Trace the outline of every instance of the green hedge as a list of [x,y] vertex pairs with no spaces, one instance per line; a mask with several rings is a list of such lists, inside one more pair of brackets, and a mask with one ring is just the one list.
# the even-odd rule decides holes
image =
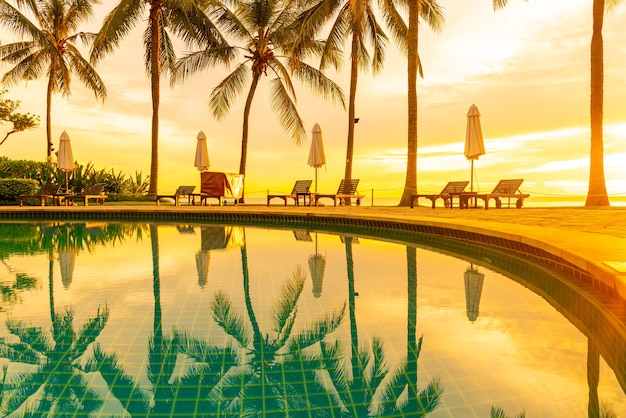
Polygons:
[[39,183],[35,180],[29,179],[0,178],[0,202],[17,203],[19,195],[31,195],[35,194],[39,187]]

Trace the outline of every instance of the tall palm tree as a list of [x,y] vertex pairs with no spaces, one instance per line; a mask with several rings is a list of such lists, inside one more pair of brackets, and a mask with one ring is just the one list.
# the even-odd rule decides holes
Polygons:
[[[321,56],[320,69],[323,70],[331,65],[338,69],[341,62],[341,52],[345,41],[350,38],[350,80],[348,114],[348,129],[345,172],[344,177],[346,183],[351,182],[353,165],[356,95],[359,70],[366,70],[370,68],[376,73],[382,70],[386,47],[388,39],[377,21],[373,0],[322,0],[313,5],[301,18],[301,36],[310,37],[326,26],[332,20],[324,49]],[[379,0],[378,4],[384,16],[393,18],[387,22],[392,22],[396,25],[399,18],[391,2]],[[368,52],[367,47],[368,42],[372,45],[373,55]],[[401,32],[401,28],[393,29],[394,33]],[[350,199],[346,199],[346,206],[351,204]]]
[[[602,32],[604,15],[605,11],[609,10],[620,2],[620,0],[593,0],[593,29],[591,43],[590,68],[590,114],[591,136],[590,167],[588,191],[585,206],[610,206],[606,186],[604,173],[603,132],[603,84],[604,80],[603,61],[603,39]],[[494,9],[499,9],[507,6],[508,0],[493,0]]]
[[145,52],[144,58],[147,72],[150,76],[151,82],[152,112],[151,139],[151,161],[149,194],[156,195],[158,187],[158,148],[159,126],[160,86],[161,75],[173,70],[176,57],[169,32],[179,36],[188,46],[197,43],[216,45],[223,43],[222,37],[210,20],[198,6],[197,1],[175,0],[151,0],[147,1],[131,0],[121,0],[106,17],[100,30],[94,40],[91,55],[92,62],[97,62],[110,53],[118,46],[122,38],[130,32],[137,24],[145,18],[144,11],[148,7],[147,27],[143,37]]
[[[17,0],[17,9],[4,0],[0,0],[0,22],[20,37],[29,37],[29,40],[16,42],[0,46],[0,60],[16,65],[2,77],[1,82],[6,85],[13,85],[21,81],[35,80],[45,74],[48,79],[46,98],[46,121],[47,157],[50,162],[52,158],[51,117],[52,94],[60,92],[65,97],[70,96],[72,73],[74,73],[84,85],[94,93],[97,99],[105,100],[107,92],[105,85],[93,67],[82,55],[75,43],[79,40],[86,43],[94,39],[94,33],[75,32],[81,24],[93,15],[93,5],[99,2],[95,0]],[[21,10],[34,17],[31,21]]]
[[99,395],[88,387],[88,382],[84,375],[85,370],[82,366],[82,359],[87,350],[100,334],[107,323],[109,311],[106,307],[102,309],[98,308],[97,314],[88,320],[76,334],[73,328],[74,315],[71,309],[53,312],[51,337],[40,328],[28,326],[20,321],[7,321],[6,325],[9,332],[18,338],[19,342],[4,343],[0,344],[1,355],[15,362],[38,365],[33,373],[19,374],[17,381],[11,382],[12,391],[2,399],[2,411],[9,415],[36,396],[38,401],[30,416],[54,416],[74,413],[79,410],[88,414],[96,412],[103,402]]
[[444,21],[443,13],[438,3],[433,0],[416,0],[412,1],[396,0],[403,4],[407,3],[409,12],[407,39],[407,65],[408,87],[408,122],[407,145],[407,163],[405,183],[399,206],[411,206],[411,195],[417,193],[417,160],[418,138],[418,110],[417,87],[417,73],[424,77],[418,52],[419,26],[419,18],[426,22],[433,30],[439,31]]
[[[298,16],[301,11],[300,0],[277,1],[273,0],[234,0],[232,10],[225,4],[212,5],[212,14],[233,40],[231,52],[244,51],[243,60],[211,92],[209,104],[213,114],[218,120],[224,118],[230,109],[236,96],[241,94],[251,77],[244,108],[239,173],[245,175],[246,171],[249,123],[252,102],[262,76],[270,76],[270,103],[272,110],[278,114],[281,126],[290,133],[295,142],[299,145],[306,135],[304,123],[296,107],[296,94],[292,79],[293,75],[324,97],[344,104],[342,90],[319,70],[303,61],[322,51],[322,44],[310,38],[298,38]],[[188,76],[203,70],[216,63],[215,57],[224,54],[224,49],[207,45],[204,50],[189,54],[178,62],[175,80],[183,80]],[[240,203],[245,200],[243,194]]]

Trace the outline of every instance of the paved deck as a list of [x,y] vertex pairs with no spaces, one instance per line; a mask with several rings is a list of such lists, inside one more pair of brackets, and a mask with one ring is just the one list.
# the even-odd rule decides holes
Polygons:
[[112,204],[98,207],[2,207],[3,212],[23,211],[37,213],[62,210],[66,211],[147,212],[182,212],[191,211],[278,214],[287,214],[320,217],[334,217],[384,220],[453,228],[525,243],[545,250],[570,262],[593,275],[610,287],[615,289],[626,301],[626,207],[596,208],[572,207],[552,208],[492,209],[455,209],[418,207],[413,209],[394,207],[302,207],[273,205],[269,207],[248,205],[230,206],[140,206],[116,205]]

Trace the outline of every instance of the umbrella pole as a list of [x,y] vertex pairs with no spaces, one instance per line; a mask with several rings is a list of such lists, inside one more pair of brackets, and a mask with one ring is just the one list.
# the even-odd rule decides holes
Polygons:
[[68,173],[66,170],[65,174],[66,180],[66,187],[65,192],[67,195],[68,191]]
[[473,184],[474,174],[473,176],[474,170],[474,161],[472,158],[471,163],[471,171],[470,188],[470,192],[473,192]]
[[317,190],[318,176],[318,167],[315,167],[315,194],[317,194],[318,188]]

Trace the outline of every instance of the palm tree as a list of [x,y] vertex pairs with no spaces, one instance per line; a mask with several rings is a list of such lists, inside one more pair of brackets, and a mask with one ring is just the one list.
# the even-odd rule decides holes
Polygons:
[[[233,54],[238,50],[244,51],[243,59],[230,74],[225,77],[211,92],[209,104],[213,114],[219,120],[226,116],[236,96],[242,94],[251,74],[251,80],[244,107],[239,174],[245,175],[246,171],[250,111],[253,99],[262,76],[267,76],[270,71],[270,101],[272,110],[278,114],[281,126],[290,133],[295,142],[299,145],[306,135],[304,123],[296,107],[296,94],[292,80],[292,76],[309,85],[316,93],[344,104],[342,90],[320,71],[302,61],[321,51],[322,44],[310,38],[298,38],[298,15],[300,11],[300,0],[275,1],[271,0],[246,0],[233,2],[233,11],[223,4],[214,5],[212,13],[233,39],[234,45],[230,50]],[[208,44],[206,49],[187,55],[178,62],[175,80],[181,80],[214,64],[219,56],[225,53],[224,48],[213,48]],[[240,203],[245,201],[243,194]]]
[[[439,379],[435,378],[430,381],[425,389],[419,390],[417,385],[418,381],[418,362],[423,340],[422,336],[418,339],[416,338],[417,320],[417,270],[416,247],[406,246],[407,262],[407,294],[408,298],[407,321],[407,359],[391,376],[384,390],[381,404],[385,413],[390,413],[394,416],[402,416],[409,411],[417,416],[422,417],[434,411],[440,404],[444,389]],[[405,400],[400,396],[407,389],[407,396]]]
[[[73,72],[88,89],[92,90],[97,98],[104,101],[107,93],[104,83],[90,63],[84,59],[75,43],[78,39],[84,43],[93,40],[94,34],[81,32],[76,32],[80,24],[89,19],[93,13],[93,5],[99,2],[95,0],[71,0],[17,1],[18,9],[12,6],[5,0],[0,0],[0,23],[6,26],[20,37],[29,36],[30,40],[16,42],[0,46],[0,60],[16,65],[2,77],[1,82],[6,85],[13,85],[21,81],[35,80],[45,74],[48,79],[46,102],[46,122],[47,156],[49,162],[52,158],[51,119],[52,94],[59,92],[66,97],[71,94],[71,76]],[[20,12],[21,8],[34,17],[32,21]]]
[[[407,36],[407,58],[408,64],[407,68],[408,82],[408,123],[407,146],[407,164],[405,184],[399,206],[409,206],[411,202],[411,195],[417,193],[417,172],[418,124],[417,77],[418,72],[423,78],[423,74],[418,52],[418,30],[420,16],[434,31],[439,31],[444,20],[443,13],[438,3],[433,0],[417,0],[408,2],[409,18]],[[406,0],[401,0],[402,4]]]
[[150,74],[152,103],[151,149],[151,162],[149,194],[156,195],[158,187],[158,148],[159,126],[160,84],[161,74],[173,70],[176,58],[171,39],[168,30],[177,35],[189,46],[195,42],[214,45],[223,43],[223,39],[211,22],[194,1],[176,0],[151,0],[147,1],[129,0],[121,0],[106,17],[100,30],[94,40],[91,55],[92,62],[97,62],[110,53],[118,46],[122,38],[130,32],[138,22],[144,20],[144,8],[148,7],[147,27],[143,37],[145,52],[146,72]]
[[[232,350],[213,347],[192,338],[187,333],[175,331],[171,337],[163,334],[160,281],[158,226],[150,223],[150,232],[152,256],[154,310],[153,319],[153,332],[148,345],[148,358],[146,374],[152,387],[144,388],[120,366],[117,356],[113,353],[105,353],[98,345],[94,349],[94,360],[90,366],[92,370],[99,372],[107,384],[110,392],[121,404],[124,409],[133,416],[185,416],[195,412],[206,412],[207,417],[213,409],[214,402],[210,394],[223,375],[227,366],[231,367],[235,364],[236,355]],[[201,364],[195,366],[181,374],[175,373],[178,362],[179,351]]]
[[[329,66],[339,67],[341,60],[341,52],[345,41],[350,38],[350,83],[348,113],[348,129],[345,172],[344,177],[346,183],[351,182],[354,150],[354,139],[356,95],[359,70],[366,70],[370,68],[376,73],[382,70],[386,46],[388,39],[377,21],[373,0],[323,0],[313,4],[303,15],[301,19],[301,33],[303,37],[308,38],[324,27],[332,20],[324,49],[321,56],[320,69],[323,70]],[[396,33],[401,33],[402,29],[400,24],[401,20],[391,2],[384,0],[379,0],[378,4],[388,23],[392,21],[392,30]],[[366,44],[370,43],[373,49],[373,54],[371,57]],[[346,199],[346,205],[351,205],[350,199]]]
[[239,346],[248,353],[240,367],[225,377],[222,392],[227,394],[225,408],[235,412],[232,416],[261,413],[265,416],[272,411],[288,411],[297,417],[306,411],[314,410],[323,416],[337,416],[340,407],[333,401],[334,397],[318,380],[317,373],[323,366],[324,359],[307,351],[317,344],[324,345],[324,339],[338,328],[343,319],[345,306],[327,315],[301,331],[292,335],[292,331],[297,315],[297,305],[304,286],[305,274],[298,266],[291,278],[284,282],[280,296],[273,307],[273,330],[267,334],[262,331],[253,308],[251,300],[247,262],[247,251],[245,245],[241,248],[246,310],[252,329],[252,338],[244,324],[243,318],[236,312],[229,297],[221,291],[217,293],[212,304],[213,318],[220,327],[237,342]]
[[54,312],[52,318],[52,339],[40,328],[27,326],[19,321],[7,321],[6,326],[10,333],[20,339],[17,343],[3,343],[0,347],[3,356],[15,362],[38,365],[34,373],[19,374],[18,380],[9,383],[12,390],[2,399],[2,411],[9,415],[37,395],[38,401],[30,416],[49,416],[69,414],[79,410],[87,414],[94,413],[103,404],[97,393],[88,388],[88,384],[83,374],[86,370],[81,366],[83,355],[104,329],[108,319],[108,308],[98,309],[96,315],[88,320],[77,334],[73,328],[73,313],[71,309]]
[[[603,132],[603,85],[604,81],[603,58],[603,41],[602,30],[605,10],[609,10],[620,2],[620,0],[593,0],[593,29],[591,42],[590,73],[591,84],[590,105],[591,142],[590,159],[590,169],[588,191],[585,206],[610,206],[606,186],[604,173]],[[508,0],[493,0],[494,10],[507,6]]]

